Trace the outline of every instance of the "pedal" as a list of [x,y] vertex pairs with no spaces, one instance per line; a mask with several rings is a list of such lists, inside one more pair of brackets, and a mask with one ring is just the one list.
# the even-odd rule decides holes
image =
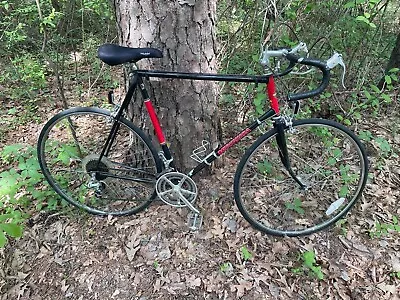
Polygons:
[[191,211],[188,215],[188,225],[189,229],[193,231],[197,231],[201,228],[203,219],[203,217],[201,214],[195,213]]

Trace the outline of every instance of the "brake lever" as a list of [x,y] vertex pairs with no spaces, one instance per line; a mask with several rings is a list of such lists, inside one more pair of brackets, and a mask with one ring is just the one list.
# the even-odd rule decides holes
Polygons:
[[326,63],[328,68],[331,69],[332,69],[338,65],[339,65],[343,68],[342,77],[342,87],[346,89],[344,82],[346,72],[346,68],[342,55],[336,52],[335,52],[332,57],[328,59]]

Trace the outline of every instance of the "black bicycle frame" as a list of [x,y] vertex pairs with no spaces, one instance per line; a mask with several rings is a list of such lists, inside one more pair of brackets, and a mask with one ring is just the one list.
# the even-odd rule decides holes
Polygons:
[[[196,73],[143,70],[135,70],[126,95],[117,113],[114,117],[115,121],[101,153],[98,163],[100,163],[103,156],[107,156],[115,139],[115,137],[120,125],[118,121],[121,117],[123,113],[128,107],[135,90],[139,87],[144,101],[149,103],[149,107],[146,105],[162,149],[164,155],[167,160],[172,160],[170,149],[162,139],[163,135],[156,116],[151,105],[148,93],[143,82],[143,78],[147,79],[152,77],[161,78],[193,80],[221,81],[226,82],[264,83],[268,84],[271,77],[268,75],[243,75]],[[189,177],[193,176],[204,168],[208,166],[215,160],[230,148],[236,144],[265,121],[274,116],[279,116],[279,108],[274,94],[276,104],[271,102],[271,106],[275,109],[271,108],[247,127],[235,137],[225,144],[215,149],[209,154],[193,169],[188,174]],[[277,140],[280,150],[282,162],[291,170],[286,147],[285,139],[285,135],[283,130],[278,130]],[[272,89],[275,90],[275,85]]]

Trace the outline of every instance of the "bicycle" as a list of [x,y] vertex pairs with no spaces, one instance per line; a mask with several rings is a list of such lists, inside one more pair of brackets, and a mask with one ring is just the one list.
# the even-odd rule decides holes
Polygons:
[[[263,51],[262,65],[266,65],[272,56],[288,60],[289,66],[279,74],[251,75],[192,73],[133,69],[131,83],[121,105],[116,105],[113,111],[91,107],[77,107],[68,109],[53,116],[44,126],[38,139],[38,156],[41,169],[50,186],[64,199],[75,206],[93,214],[121,216],[133,214],[143,210],[157,198],[174,207],[187,207],[190,211],[189,225],[191,229],[200,229],[203,216],[194,205],[198,192],[193,176],[209,165],[246,136],[268,120],[272,120],[273,127],[259,138],[246,150],[237,167],[233,184],[235,202],[243,217],[255,228],[265,233],[280,236],[298,236],[310,234],[323,229],[345,216],[361,195],[367,180],[368,161],[363,145],[354,133],[344,126],[331,120],[319,119],[309,119],[297,120],[280,113],[274,78],[286,75],[298,64],[318,68],[324,76],[316,89],[286,96],[288,103],[293,104],[294,116],[298,110],[299,100],[319,95],[328,86],[331,68],[342,63],[340,55],[336,54],[326,61],[297,56],[304,43],[292,49],[268,50]],[[265,84],[271,107],[231,140],[202,157],[197,155],[205,150],[205,144],[194,150],[193,158],[198,160],[198,165],[185,175],[174,168],[174,161],[143,80],[151,77]],[[112,66],[128,63],[136,63],[143,58],[162,58],[162,52],[153,48],[131,48],[106,44],[99,47],[98,56],[104,63]],[[140,90],[160,148],[158,153],[149,136],[123,116],[127,108],[136,89]],[[113,97],[109,93],[109,102],[113,103]]]

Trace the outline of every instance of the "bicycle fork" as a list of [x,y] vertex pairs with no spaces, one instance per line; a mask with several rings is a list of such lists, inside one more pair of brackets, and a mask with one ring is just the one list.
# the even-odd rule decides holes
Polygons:
[[306,190],[307,186],[297,177],[292,168],[287,147],[285,132],[285,128],[287,127],[287,122],[285,118],[281,116],[279,116],[275,118],[274,119],[273,127],[276,128],[277,132],[276,139],[278,146],[279,155],[282,163],[290,175],[299,185],[301,189],[302,190]]

